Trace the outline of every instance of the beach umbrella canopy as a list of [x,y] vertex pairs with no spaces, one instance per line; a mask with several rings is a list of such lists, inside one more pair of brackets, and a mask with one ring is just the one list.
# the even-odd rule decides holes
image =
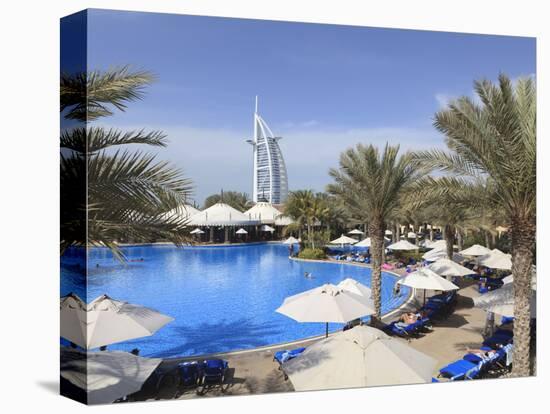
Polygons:
[[291,236],[282,243],[284,244],[290,245],[294,244],[298,244],[299,242],[299,240]]
[[284,363],[282,367],[297,391],[405,384],[430,383],[437,364],[436,360],[412,348],[402,341],[390,337],[378,329],[362,325],[334,335],[307,347],[305,351],[295,358]]
[[371,239],[372,238],[368,237],[364,239],[355,244],[354,246],[359,247],[371,247]]
[[248,234],[248,233],[245,229],[241,228],[237,230],[236,233],[237,234]]
[[478,244],[474,244],[468,248],[461,251],[459,253],[466,256],[481,256],[489,254],[492,251],[486,247],[483,246]]
[[[447,253],[445,248],[436,248],[434,249],[429,251],[423,254],[422,258],[427,261],[430,262],[434,262],[440,259],[447,258]],[[465,258],[464,257],[457,253],[453,253],[452,260],[456,262],[461,262],[465,260]]]
[[419,269],[418,270],[407,275],[398,281],[399,284],[417,289],[447,291],[460,289],[456,285],[429,269],[424,267]]
[[418,246],[411,243],[405,240],[400,241],[392,244],[386,247],[391,250],[404,250],[402,251],[418,250],[419,248]]
[[358,229],[354,229],[350,231],[346,234],[357,235],[363,235],[364,233],[364,232]]
[[144,358],[126,352],[116,351],[84,352],[65,347],[61,351],[61,358],[60,373],[62,377],[87,393],[87,404],[108,404],[141,390],[143,384],[163,360],[159,358]]
[[[480,296],[474,298],[474,306],[483,309],[488,312],[492,312],[503,316],[510,317],[514,317],[514,288],[513,283],[506,283],[501,287]],[[532,289],[530,304],[531,318],[536,318],[536,290]]]
[[262,225],[260,229],[261,231],[266,232],[274,232],[275,230],[274,228],[268,225]]
[[441,276],[464,276],[469,275],[477,273],[453,261],[446,258],[441,258],[426,267]]
[[511,270],[512,266],[511,256],[510,254],[506,254],[501,251],[497,249],[493,249],[489,254],[484,255],[477,258],[477,263],[483,266],[494,269]]
[[350,244],[354,244],[358,241],[350,237],[348,237],[343,234],[338,238],[334,240],[330,241],[330,244],[337,244],[341,245]]
[[112,299],[106,295],[100,296],[88,304],[74,294],[70,294],[61,298],[60,303],[61,337],[86,349],[91,349],[137,338],[150,336],[165,325],[175,319],[149,308]]
[[447,244],[445,240],[441,240],[433,241],[434,242],[427,240],[424,243],[425,247],[428,249],[440,249],[445,250]]
[[196,229],[191,231],[190,234],[204,234],[205,232],[198,228]]
[[322,322],[326,323],[326,333],[328,336],[328,323],[346,323],[355,319],[375,313],[375,309],[363,297],[345,290],[332,284],[325,284],[315,288],[286,298],[283,303],[276,311],[299,322]]
[[368,300],[367,303],[374,308],[374,303],[372,300],[372,292],[370,288],[354,279],[350,278],[347,278],[338,283],[337,287],[347,292],[349,292],[362,297]]

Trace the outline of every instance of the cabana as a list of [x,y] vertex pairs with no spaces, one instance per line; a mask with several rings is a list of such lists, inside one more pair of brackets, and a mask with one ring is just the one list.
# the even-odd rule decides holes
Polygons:
[[230,239],[230,230],[234,230],[236,228],[251,226],[249,227],[260,225],[260,220],[251,218],[251,216],[241,212],[225,203],[220,202],[192,216],[189,220],[189,225],[197,227],[207,227],[210,231],[210,241],[214,242],[214,230],[220,228],[224,230],[224,242],[229,243]]

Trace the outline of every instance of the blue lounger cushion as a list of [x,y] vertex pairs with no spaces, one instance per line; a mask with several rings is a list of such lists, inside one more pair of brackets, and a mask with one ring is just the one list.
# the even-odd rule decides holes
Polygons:
[[291,350],[285,350],[279,351],[274,354],[274,360],[275,360],[281,364],[287,361],[296,357],[306,350],[305,346],[300,348],[298,348]]
[[467,373],[471,373],[478,368],[478,363],[475,363],[462,359],[454,362],[440,369],[440,374],[453,380],[465,379]]

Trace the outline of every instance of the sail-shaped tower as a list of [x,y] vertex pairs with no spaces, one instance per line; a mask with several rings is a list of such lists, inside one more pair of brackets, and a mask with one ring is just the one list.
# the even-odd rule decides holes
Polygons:
[[258,114],[258,97],[256,97],[256,102],[254,116],[254,135],[252,140],[247,140],[253,147],[253,191],[252,198],[254,202],[265,201],[274,204],[281,204],[285,202],[288,195],[288,181],[287,172],[283,156],[280,148],[278,142],[281,138],[274,135],[262,117]]

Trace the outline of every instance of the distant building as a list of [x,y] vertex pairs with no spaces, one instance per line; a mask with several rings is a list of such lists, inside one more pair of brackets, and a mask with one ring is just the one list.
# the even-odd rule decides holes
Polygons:
[[258,113],[258,100],[256,96],[256,104],[254,116],[254,136],[252,140],[247,140],[253,147],[253,191],[252,198],[254,202],[258,202],[265,201],[274,204],[281,204],[285,202],[288,195],[288,180],[286,168],[282,153],[278,143],[281,137],[275,137],[270,129],[263,119]]

